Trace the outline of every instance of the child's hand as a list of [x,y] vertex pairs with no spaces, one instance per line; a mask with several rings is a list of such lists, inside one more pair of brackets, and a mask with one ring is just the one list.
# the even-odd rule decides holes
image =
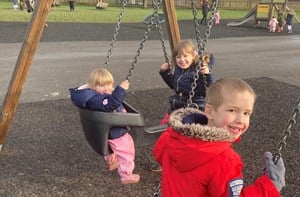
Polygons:
[[168,70],[170,66],[170,64],[168,63],[163,63],[161,66],[161,70]]
[[200,71],[201,74],[209,74],[210,72],[209,67],[206,65],[202,65]]
[[124,81],[120,84],[120,88],[121,87],[126,90],[128,90],[129,86],[129,82],[130,81],[126,80]]
[[265,171],[266,175],[270,178],[276,187],[278,191],[282,191],[281,190],[285,185],[285,168],[284,163],[281,157],[279,159],[275,165],[273,161],[273,156],[271,152],[266,152],[264,153],[265,167]]

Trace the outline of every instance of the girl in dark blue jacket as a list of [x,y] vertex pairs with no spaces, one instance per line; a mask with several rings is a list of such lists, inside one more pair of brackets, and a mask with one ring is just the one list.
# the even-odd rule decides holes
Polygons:
[[[113,112],[113,111],[126,113],[126,111],[122,104],[125,97],[126,92],[129,88],[129,84],[128,79],[124,81],[114,89],[114,81],[113,77],[109,71],[105,69],[96,69],[91,72],[88,83],[79,87],[70,89],[71,99],[74,105],[80,108],[105,112]],[[131,136],[129,135],[127,127],[114,127],[110,129],[108,143],[113,151],[113,153],[105,156],[104,158],[108,165],[108,169],[111,171],[117,169],[121,179],[121,184],[137,183],[140,179],[140,175],[136,174],[132,174],[135,166],[134,160],[135,156],[135,151],[134,142]]]
[[[175,47],[172,56],[175,64],[175,68],[171,70],[171,65],[168,63],[163,63],[159,72],[161,76],[164,81],[169,87],[175,91],[175,94],[169,97],[170,108],[168,112],[165,116],[160,122],[160,124],[167,124],[169,119],[170,113],[174,110],[181,108],[187,107],[190,92],[191,92],[197,65],[199,61],[199,57],[197,52],[194,47],[193,43],[189,41],[180,41]],[[197,106],[197,108],[203,111],[204,109],[206,93],[206,90],[213,81],[213,76],[211,72],[212,67],[214,64],[214,56],[211,54],[204,54],[202,57],[202,63],[199,75],[199,78],[196,82],[197,86],[194,90],[194,95],[192,98],[192,103]],[[162,170],[160,165],[156,163],[152,163],[149,167],[150,170],[154,172],[158,172]]]
[[[176,64],[173,72],[172,73],[171,66],[167,63],[162,64],[161,68],[159,73],[164,81],[169,87],[175,91],[175,95],[172,95],[169,99],[170,105],[171,107],[169,112],[166,116],[166,121],[168,118],[168,114],[174,110],[181,108],[186,107],[190,92],[191,92],[197,65],[199,61],[199,57],[196,51],[192,42],[188,41],[182,41],[174,48],[173,55],[173,60]],[[192,98],[192,102],[197,105],[200,110],[204,109],[206,90],[213,81],[213,76],[211,72],[212,67],[214,64],[214,56],[211,54],[205,54],[202,58],[202,62],[201,69],[199,75],[199,79],[196,81],[197,85],[193,92],[195,93]],[[160,123],[166,123],[165,121]]]

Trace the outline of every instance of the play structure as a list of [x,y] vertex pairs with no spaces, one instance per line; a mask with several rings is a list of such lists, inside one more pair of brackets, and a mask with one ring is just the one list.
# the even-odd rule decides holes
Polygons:
[[272,16],[277,16],[280,11],[285,9],[287,6],[288,0],[260,0],[260,2],[256,4],[256,6],[249,11],[244,17],[237,21],[231,22],[228,23],[227,26],[239,26],[244,24],[251,21],[254,27],[260,24],[260,22],[265,21],[269,21]]

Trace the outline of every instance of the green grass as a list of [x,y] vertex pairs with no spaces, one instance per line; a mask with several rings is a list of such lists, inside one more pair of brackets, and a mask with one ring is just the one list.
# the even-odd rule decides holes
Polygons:
[[[48,22],[68,22],[91,23],[115,23],[118,19],[120,12],[120,7],[114,7],[110,6],[105,9],[96,9],[95,6],[86,5],[82,5],[76,4],[74,12],[69,12],[69,4],[62,4],[64,5],[52,7],[47,19]],[[30,20],[32,15],[25,10],[13,10],[11,1],[5,0],[0,0],[0,21],[7,21],[26,22]],[[149,15],[154,12],[152,8],[146,9],[135,7],[128,7],[125,11],[122,22],[126,23],[133,22],[140,22],[144,20],[144,17]],[[220,10],[222,19],[237,19],[243,17],[248,11],[233,10]],[[192,11],[191,9],[176,9],[177,20],[187,20],[193,18]],[[201,11],[199,8],[198,18],[202,17]]]

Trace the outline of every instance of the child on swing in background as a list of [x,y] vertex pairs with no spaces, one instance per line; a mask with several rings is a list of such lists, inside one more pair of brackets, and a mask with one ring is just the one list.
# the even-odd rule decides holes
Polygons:
[[[170,107],[169,111],[165,116],[160,122],[161,125],[168,123],[169,117],[172,111],[177,109],[186,107],[192,87],[194,80],[195,71],[199,61],[199,56],[192,42],[186,40],[178,43],[175,47],[172,56],[175,67],[173,72],[169,63],[163,63],[159,72],[161,76],[164,81],[169,87],[175,91],[175,95],[170,96],[169,99]],[[199,78],[196,82],[197,86],[194,90],[194,95],[191,101],[201,110],[205,109],[204,108],[206,92],[207,87],[213,82],[213,76],[211,72],[215,60],[213,54],[204,54],[202,58],[202,62],[201,69],[199,74]],[[149,165],[149,170],[153,172],[161,172],[161,166],[154,162]]]
[[281,157],[276,164],[274,164],[271,152],[264,152],[264,174],[258,178],[254,183],[245,187],[242,172],[243,168],[243,164],[239,154],[235,152],[232,146],[233,143],[240,140],[240,136],[245,133],[248,128],[256,97],[255,93],[251,87],[243,80],[234,78],[225,78],[218,80],[209,87],[206,97],[205,113],[197,109],[193,108],[182,108],[175,111],[171,114],[169,121],[170,126],[160,137],[155,145],[153,152],[156,159],[162,166],[162,196],[166,197],[171,196],[187,196],[191,197],[196,196],[206,197],[210,196],[221,197],[280,197],[280,191],[285,185],[285,167]]
[[[171,65],[167,63],[163,63],[159,72],[161,76],[164,81],[169,87],[175,91],[175,95],[174,95],[169,98],[170,108],[169,112],[171,112],[176,109],[182,108],[187,106],[187,103],[194,79],[195,71],[199,61],[199,57],[192,42],[186,40],[178,43],[175,47],[172,55],[175,66],[174,71],[171,70]],[[195,94],[192,99],[192,102],[196,104],[200,110],[204,109],[205,100],[206,92],[207,87],[213,82],[213,76],[211,72],[215,60],[213,54],[204,54],[202,59],[202,63],[201,68],[199,75],[199,79],[196,81],[197,85],[196,89],[194,90]],[[168,122],[169,113],[168,112],[165,117],[161,122],[162,125]]]
[[[108,70],[104,69],[96,69],[91,72],[89,78],[88,83],[83,85],[79,87],[70,89],[71,99],[74,105],[80,108],[105,112],[112,112],[114,111],[126,113],[126,111],[122,104],[129,86],[128,80],[124,81],[114,89],[114,80],[112,74]],[[132,174],[135,166],[134,160],[135,156],[135,151],[134,142],[128,131],[128,127],[115,127],[110,129],[108,143],[110,147],[113,151],[113,153],[105,156],[104,157],[110,171],[117,169],[121,179],[122,184],[138,183],[140,179],[140,175],[136,174]]]

